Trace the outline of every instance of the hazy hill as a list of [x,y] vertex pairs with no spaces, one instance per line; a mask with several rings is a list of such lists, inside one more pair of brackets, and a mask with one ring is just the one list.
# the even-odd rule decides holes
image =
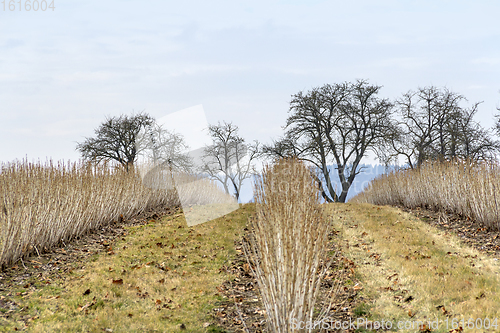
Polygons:
[[[352,185],[347,198],[348,200],[360,192],[367,186],[369,182],[377,176],[386,172],[386,166],[378,164],[373,165],[369,164],[363,164],[363,172],[357,175]],[[252,188],[253,180],[247,179],[244,184],[241,192],[240,197],[242,203],[253,202],[253,192]],[[329,166],[330,170],[331,177],[333,184],[340,188],[340,182],[336,168],[335,170],[336,165]],[[389,166],[389,168],[393,168],[393,166]]]

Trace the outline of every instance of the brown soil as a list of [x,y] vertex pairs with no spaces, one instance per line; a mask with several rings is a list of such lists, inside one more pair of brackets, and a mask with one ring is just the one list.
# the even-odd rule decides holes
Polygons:
[[425,209],[422,208],[410,209],[403,207],[398,207],[402,210],[411,213],[423,221],[440,229],[449,232],[454,233],[461,238],[464,243],[475,248],[480,251],[495,256],[500,256],[500,232],[497,230],[488,229],[479,223],[468,218],[455,214],[444,212],[438,212]]

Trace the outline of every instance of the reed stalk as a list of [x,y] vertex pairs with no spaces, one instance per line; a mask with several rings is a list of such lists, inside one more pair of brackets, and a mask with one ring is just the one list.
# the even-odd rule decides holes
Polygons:
[[196,204],[224,200],[225,195],[214,183],[194,175],[185,175],[181,177],[186,183],[197,181],[195,186],[186,188],[180,193],[161,185],[155,186],[145,183],[139,172],[141,167],[132,172],[128,172],[105,165],[92,165],[81,162],[67,163],[60,162],[32,163],[25,161],[20,161],[0,165],[0,267],[10,264],[35,251],[47,250],[54,246],[121,218],[127,219],[150,209],[179,206],[180,198],[187,204]]
[[476,221],[491,229],[500,230],[499,210],[500,166],[494,163],[475,163],[468,161],[450,161],[442,163],[435,162],[425,164],[418,168],[392,172],[386,175],[382,175],[373,180],[363,192],[352,198],[350,202],[366,202],[379,205],[401,205],[412,209],[418,207],[458,214]]
[[299,329],[297,323],[313,322],[315,301],[318,295],[322,273],[322,259],[325,255],[330,225],[323,215],[319,193],[310,172],[303,163],[295,159],[278,161],[275,165],[265,167],[262,177],[255,182],[256,215],[253,224],[253,235],[246,247],[247,258],[252,262],[266,312],[268,328],[270,332],[308,332],[312,329]]

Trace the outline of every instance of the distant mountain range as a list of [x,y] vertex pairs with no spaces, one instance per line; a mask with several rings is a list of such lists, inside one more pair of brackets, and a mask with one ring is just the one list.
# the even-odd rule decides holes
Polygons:
[[[363,191],[370,181],[379,175],[383,174],[387,172],[387,170],[392,170],[395,166],[390,165],[387,169],[385,165],[375,164],[376,165],[367,164],[363,164],[363,171],[357,175],[349,191],[347,199],[348,200],[353,197],[357,194]],[[244,183],[240,195],[240,199],[242,203],[253,202],[253,179],[247,179]],[[330,172],[332,182],[334,187],[334,189],[336,185],[339,190],[341,186],[339,179],[336,168],[336,164],[328,167]]]
[[[353,197],[357,194],[363,191],[364,188],[368,185],[370,181],[378,176],[387,172],[390,170],[394,169],[394,166],[388,166],[377,164],[373,165],[369,164],[362,164],[363,171],[355,177],[354,181],[350,188],[348,193],[347,200],[351,199]],[[341,186],[340,182],[336,168],[336,164],[329,167],[332,183],[336,185],[339,190]],[[339,194],[340,190],[336,192]]]

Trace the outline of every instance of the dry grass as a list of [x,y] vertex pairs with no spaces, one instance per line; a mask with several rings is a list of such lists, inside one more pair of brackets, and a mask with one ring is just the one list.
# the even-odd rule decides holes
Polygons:
[[181,204],[202,204],[227,203],[229,199],[214,183],[193,175],[176,176],[182,185],[175,191],[164,184],[165,179],[143,179],[139,172],[128,172],[103,166],[93,166],[89,164],[77,163],[68,164],[48,162],[44,164],[38,163],[18,162],[0,165],[0,266],[14,262],[31,252],[45,251],[53,246],[100,226],[122,218],[128,218],[149,209],[161,206],[173,207]]
[[402,205],[409,208],[423,207],[435,210],[441,210],[459,214],[479,222],[492,229],[500,229],[500,169],[498,165],[492,164],[478,164],[456,161],[458,162],[434,163],[428,163],[417,169],[393,172],[387,175],[382,175],[371,182],[368,188],[351,200],[351,202],[364,202],[381,205]]
[[70,273],[65,279],[55,280],[49,285],[43,284],[33,277],[35,288],[31,287],[19,296],[10,297],[25,310],[17,316],[7,321],[0,317],[0,332],[13,332],[14,328],[25,329],[24,323],[29,317],[27,330],[33,332],[224,332],[213,325],[212,310],[223,298],[218,291],[223,282],[232,278],[222,267],[233,260],[236,254],[234,243],[241,237],[249,215],[254,213],[254,205],[247,205],[230,215],[193,227],[187,227],[183,214],[179,213],[168,216],[160,221],[151,221],[147,224],[129,228],[126,236],[112,244],[112,254],[103,252]]
[[267,323],[270,332],[301,332],[312,331],[308,329],[294,329],[294,323],[305,323],[313,321],[315,303],[321,277],[319,273],[321,261],[324,257],[327,243],[330,224],[324,217],[319,202],[319,194],[309,172],[302,162],[291,160],[282,160],[270,167],[265,167],[262,178],[256,182],[255,196],[256,206],[256,217],[254,223],[254,238],[250,240],[250,250],[247,246],[247,258],[256,264],[254,270],[266,311]]
[[205,205],[209,205],[218,203],[231,204],[237,202],[233,196],[226,194],[224,190],[218,186],[216,181],[210,179],[202,175],[171,171],[163,167],[154,167],[154,165],[145,163],[135,168],[143,180],[143,184],[152,189],[157,190],[163,190],[167,191],[175,189],[178,193],[178,198],[179,202],[182,206]]
[[237,200],[231,195],[227,194],[219,187],[215,181],[200,175],[188,174],[181,172],[172,172],[163,167],[155,167],[151,165],[143,164],[139,170],[144,182],[148,187],[159,190],[174,190],[178,195],[179,203],[184,209],[185,216],[188,226],[191,226],[209,221],[229,213],[239,208]]
[[[491,258],[468,246],[462,245],[458,237],[441,231],[407,213],[391,207],[379,207],[367,204],[330,204],[330,209],[335,225],[339,227],[344,241],[344,254],[358,264],[357,272],[363,285],[362,296],[370,300],[356,311],[363,319],[392,321],[395,325],[399,322],[422,322],[440,320],[439,329],[432,332],[449,332],[454,322],[489,318],[491,322],[500,316],[500,283],[499,279],[500,267],[498,260]],[[467,329],[468,332],[481,332],[485,329]],[[396,331],[417,332],[418,328],[413,329]]]

